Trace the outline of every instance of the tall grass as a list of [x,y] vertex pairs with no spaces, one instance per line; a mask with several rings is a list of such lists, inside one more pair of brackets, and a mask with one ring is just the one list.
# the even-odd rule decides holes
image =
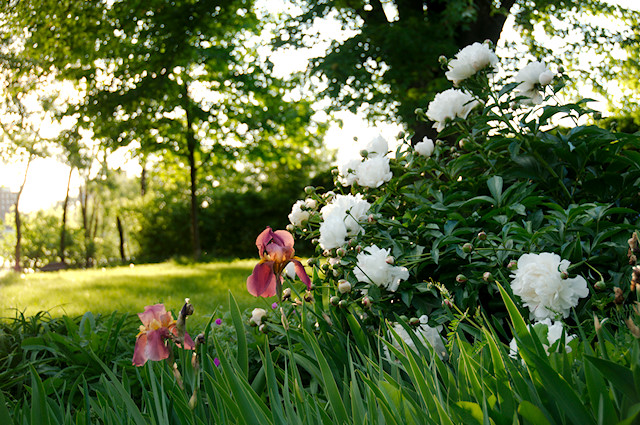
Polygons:
[[92,270],[75,270],[21,275],[10,274],[0,278],[0,317],[14,317],[16,310],[27,316],[34,315],[41,311],[47,311],[52,317],[69,316],[80,316],[89,311],[95,314],[110,314],[115,311],[123,313],[135,313],[143,311],[145,305],[164,303],[167,308],[177,311],[188,296],[197,310],[191,320],[196,323],[204,323],[215,311],[226,310],[228,291],[232,292],[241,310],[257,306],[263,307],[273,301],[252,297],[246,290],[246,279],[255,264],[254,260],[239,260],[231,262],[222,262],[203,264],[181,265],[170,262],[150,265],[141,265]]

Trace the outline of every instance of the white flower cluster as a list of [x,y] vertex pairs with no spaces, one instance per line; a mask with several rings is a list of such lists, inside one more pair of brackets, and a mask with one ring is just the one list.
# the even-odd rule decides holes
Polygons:
[[[543,336],[537,333],[547,354],[551,353],[551,348],[555,343],[561,339],[563,332],[563,325],[561,321],[552,322],[551,319],[546,319],[532,325],[528,325],[530,332],[532,332],[544,326],[547,329],[542,329]],[[509,356],[515,358],[518,351],[518,346],[515,338],[510,341],[510,351]],[[570,341],[577,337],[574,335],[565,334],[565,350],[568,354],[572,351],[571,347],[568,345]],[[546,330],[546,339],[544,336],[545,331]]]
[[517,89],[522,95],[527,97],[530,103],[535,104],[540,104],[542,101],[542,96],[540,92],[540,88],[550,84],[554,77],[554,73],[548,69],[544,63],[538,61],[534,61],[522,68],[515,77],[515,80],[520,83],[517,87]]
[[357,255],[357,263],[354,272],[355,277],[361,282],[372,283],[379,287],[382,287],[391,292],[395,292],[400,284],[400,281],[408,279],[409,275],[408,269],[404,267],[393,266],[390,260],[390,249],[381,249],[375,245],[365,248],[362,252]]
[[457,118],[466,119],[470,111],[479,104],[472,95],[463,91],[456,89],[449,89],[437,94],[434,99],[429,105],[427,110],[426,115],[430,120],[434,121],[433,127],[439,132],[445,128],[447,121]]
[[366,220],[368,211],[371,205],[363,198],[361,194],[353,195],[349,194],[347,195],[336,195],[332,201],[323,207],[320,211],[323,221],[320,226],[320,233],[319,244],[323,249],[328,250],[339,247],[345,244],[348,237],[354,236],[364,231],[358,222]]
[[512,275],[511,287],[514,294],[520,297],[525,306],[529,308],[532,318],[539,321],[554,318],[559,315],[567,317],[571,309],[577,305],[580,298],[586,297],[589,293],[585,279],[580,276],[568,278],[567,272],[570,262],[562,259],[555,253],[542,253],[540,254],[525,254],[520,257],[517,263],[517,268]]
[[292,206],[292,210],[288,217],[291,224],[296,227],[301,227],[309,219],[310,215],[309,211],[314,209],[317,205],[316,201],[310,198],[304,200],[299,200]]
[[[434,327],[430,327],[428,324],[428,317],[424,315],[420,317],[420,325],[416,327],[414,332],[417,337],[423,344],[432,346],[437,354],[442,359],[446,357],[446,350],[440,333],[443,327],[441,325]],[[417,352],[417,349],[409,334],[401,324],[394,324],[393,329],[404,342],[412,351]],[[402,351],[402,347],[400,342],[394,336],[392,342],[397,349]]]
[[414,146],[415,152],[422,156],[429,157],[431,156],[434,150],[435,146],[433,140],[432,140],[425,136],[422,141],[419,142]]
[[444,75],[457,86],[462,81],[470,77],[479,71],[489,66],[493,68],[498,62],[498,57],[487,45],[476,42],[465,47],[456,54],[455,59],[451,60],[448,65],[449,69]]
[[392,178],[392,174],[389,164],[389,158],[386,156],[388,152],[388,141],[379,135],[368,142],[364,150],[364,159],[351,159],[342,163],[338,167],[339,175],[338,179],[343,186],[349,186],[357,183],[361,186],[373,188],[377,188]]

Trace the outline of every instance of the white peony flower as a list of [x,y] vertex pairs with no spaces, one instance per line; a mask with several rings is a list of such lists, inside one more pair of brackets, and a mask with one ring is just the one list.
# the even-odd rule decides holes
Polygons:
[[[561,321],[552,322],[551,319],[546,319],[532,325],[528,325],[530,331],[540,330],[542,331],[537,333],[547,354],[551,353],[550,349],[555,343],[561,339],[563,331],[563,325]],[[515,338],[510,341],[510,351],[509,356],[515,358],[518,351],[518,346]],[[565,334],[565,350],[568,354],[572,351],[571,347],[567,344],[577,336]],[[546,338],[543,336],[546,330]],[[539,329],[542,327],[546,327],[546,329]]]
[[589,293],[585,279],[581,276],[563,279],[562,274],[567,272],[570,263],[566,260],[562,260],[557,254],[549,253],[523,254],[517,262],[517,268],[512,275],[511,287],[514,294],[520,297],[525,306],[529,308],[531,317],[539,321],[557,316],[568,317],[571,308],[577,305],[580,298],[586,297]]
[[417,153],[421,155],[426,157],[430,157],[432,154],[434,150],[435,146],[433,140],[432,140],[425,136],[422,141],[417,143],[414,148]]
[[285,266],[284,270],[284,274],[288,277],[293,280],[295,279],[297,275],[296,273],[295,266],[294,262],[290,262]]
[[338,167],[339,172],[338,177],[339,182],[344,186],[349,186],[353,185],[356,181],[356,172],[358,168],[362,161],[361,159],[351,159],[346,161],[339,164]]
[[317,206],[317,201],[311,198],[308,198],[304,200],[304,205],[309,209],[315,209]]
[[370,157],[366,160],[360,163],[356,171],[356,180],[358,184],[365,187],[376,188],[391,179],[393,175],[391,171],[390,172],[389,158],[382,156],[376,156],[374,157]]
[[517,87],[518,92],[522,95],[527,97],[532,104],[540,104],[542,101],[542,96],[539,89],[542,86],[550,84],[555,74],[549,70],[543,62],[536,61],[531,62],[521,69],[515,77],[515,80],[520,83]]
[[444,75],[457,86],[462,81],[468,78],[488,66],[494,67],[498,62],[498,58],[494,52],[489,49],[486,45],[477,42],[465,47],[456,54],[455,59],[451,60],[448,65],[449,69]]
[[326,217],[320,225],[319,231],[320,231],[319,243],[322,249],[327,250],[340,247],[346,243],[347,237],[347,229],[344,218],[338,215],[331,215]]
[[325,221],[331,216],[339,216],[344,222],[349,236],[355,236],[363,230],[359,223],[366,220],[368,211],[371,205],[365,200],[361,194],[354,195],[348,194],[346,195],[336,195],[332,202],[323,207],[320,211],[322,217]]
[[455,119],[456,117],[465,119],[473,108],[479,105],[472,95],[457,89],[450,89],[437,94],[434,99],[429,105],[427,110],[426,115],[430,120],[435,121],[433,126],[439,132],[445,128],[447,121]]
[[292,207],[291,213],[288,216],[290,223],[294,226],[299,227],[303,226],[301,225],[308,220],[310,215],[308,211],[303,210],[302,207],[306,205],[305,201],[301,200],[297,200]]
[[380,135],[378,135],[371,139],[367,144],[364,149],[368,152],[368,158],[372,158],[381,156],[385,156],[388,152],[388,143],[386,139]]
[[353,273],[360,282],[372,283],[379,287],[382,287],[391,292],[395,292],[400,284],[400,281],[408,279],[409,273],[407,268],[390,265],[385,261],[390,254],[390,249],[382,249],[374,245],[363,249],[365,250],[357,255],[357,263]]
[[252,312],[252,315],[249,321],[257,326],[261,324],[263,319],[267,312],[264,309],[260,308],[254,308]]
[[[420,317],[420,324],[414,331],[415,334],[424,345],[433,347],[435,351],[441,359],[446,358],[446,349],[442,338],[440,334],[443,328],[441,325],[434,327],[430,327],[428,324],[428,317],[424,315]],[[417,349],[409,334],[401,324],[394,324],[393,329],[404,342],[412,351],[417,352]],[[393,346],[402,351],[402,344],[393,336]]]

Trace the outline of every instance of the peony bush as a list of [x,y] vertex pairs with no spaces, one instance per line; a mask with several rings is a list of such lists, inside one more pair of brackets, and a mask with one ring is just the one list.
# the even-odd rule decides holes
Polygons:
[[613,308],[636,299],[630,290],[631,273],[626,241],[639,225],[640,137],[599,127],[587,100],[564,104],[561,99],[567,77],[551,64],[533,61],[511,76],[500,70],[499,60],[487,44],[476,43],[463,49],[452,60],[440,59],[454,87],[439,94],[417,114],[439,132],[437,140],[426,138],[414,146],[401,134],[399,148],[389,153],[389,143],[380,136],[363,145],[359,158],[351,158],[336,166],[334,188],[306,188],[308,198],[295,203],[287,230],[316,244],[316,254],[308,263],[318,267],[323,277],[316,290],[327,292],[325,309],[338,307],[356,312],[364,323],[403,318],[417,325],[426,316],[433,327],[445,324],[453,308],[486,314],[499,329],[507,329],[505,308],[499,297],[498,284],[504,285],[531,321],[562,320],[575,324],[591,319],[594,313],[607,316]]

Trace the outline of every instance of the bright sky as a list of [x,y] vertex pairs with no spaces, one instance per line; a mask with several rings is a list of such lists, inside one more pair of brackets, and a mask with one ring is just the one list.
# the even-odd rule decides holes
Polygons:
[[[31,165],[21,201],[21,211],[28,212],[50,207],[64,199],[69,168],[52,158],[47,159],[36,159]],[[353,139],[357,137],[363,144],[380,132],[392,145],[401,129],[399,125],[387,124],[374,128],[363,118],[345,111],[335,117],[343,120],[342,128],[335,125],[330,128],[324,141],[329,148],[338,149],[339,157],[353,156],[361,149]],[[291,52],[280,52],[270,58],[276,65],[274,70],[276,74],[285,75],[291,72],[304,69],[308,58],[321,54],[326,47],[326,43],[320,43],[313,49],[292,55]],[[17,191],[24,177],[25,163],[0,163],[0,186],[5,186]],[[115,167],[121,167],[134,175],[139,175],[140,168],[136,161],[130,159],[130,155],[123,149],[112,154],[108,162]],[[613,0],[609,2],[636,9],[638,8],[638,0]],[[76,196],[81,180],[75,172],[72,177],[71,196]],[[326,34],[333,36],[339,28],[330,23],[320,29]],[[510,33],[509,39],[518,34]]]

